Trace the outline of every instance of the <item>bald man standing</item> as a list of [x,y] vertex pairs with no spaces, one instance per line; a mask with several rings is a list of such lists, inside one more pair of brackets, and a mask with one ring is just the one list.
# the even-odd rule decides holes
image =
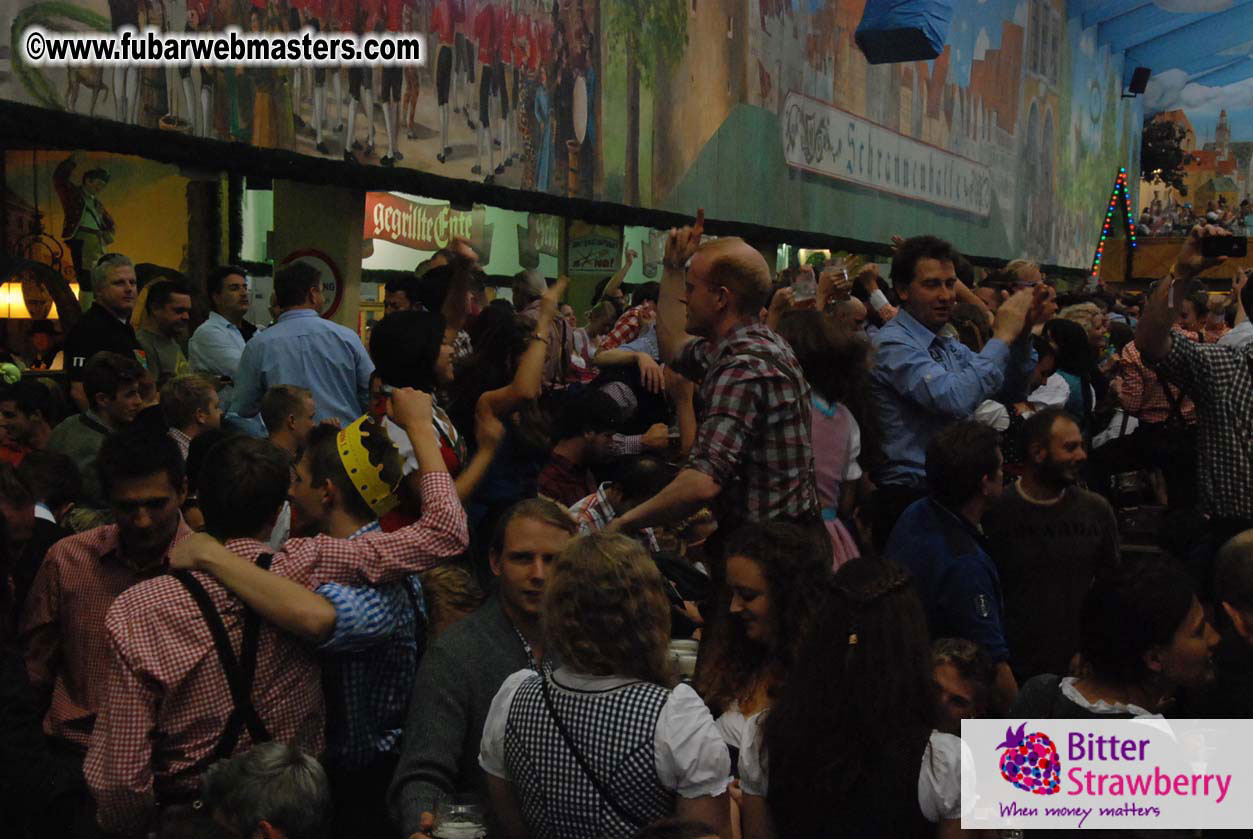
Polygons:
[[671,232],[666,250],[658,311],[657,330],[662,360],[683,376],[700,384],[705,411],[687,463],[674,480],[656,496],[613,521],[616,528],[629,531],[679,520],[706,506],[714,507],[721,535],[751,521],[782,520],[821,527],[811,450],[810,390],[791,348],[782,338],[758,320],[772,281],[762,254],[738,238],[723,238],[701,245],[702,215],[694,226]]

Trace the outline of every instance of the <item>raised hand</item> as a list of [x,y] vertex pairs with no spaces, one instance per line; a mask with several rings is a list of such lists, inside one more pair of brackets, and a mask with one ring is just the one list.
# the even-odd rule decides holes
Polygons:
[[1174,272],[1179,276],[1192,277],[1215,265],[1225,262],[1228,257],[1204,257],[1202,250],[1202,240],[1210,237],[1231,236],[1231,232],[1217,225],[1205,225],[1197,224],[1190,232],[1174,263]]
[[1010,344],[1016,340],[1028,323],[1029,312],[1035,304],[1036,294],[1032,289],[1022,289],[1014,294],[1004,303],[997,310],[993,324],[993,336]]
[[670,230],[666,246],[663,262],[666,267],[674,269],[683,268],[699,247],[704,225],[704,211],[702,207],[697,213],[697,217],[694,225]]
[[561,300],[565,293],[570,281],[567,276],[562,276],[541,295],[541,316],[546,315],[551,318],[556,316]]
[[390,418],[404,429],[433,429],[433,403],[431,394],[410,388],[396,388],[391,393],[388,400],[387,413]]

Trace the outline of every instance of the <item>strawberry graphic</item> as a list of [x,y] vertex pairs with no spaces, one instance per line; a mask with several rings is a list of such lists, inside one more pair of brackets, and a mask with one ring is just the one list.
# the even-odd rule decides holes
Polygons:
[[997,749],[1004,749],[1001,755],[999,766],[1003,778],[1017,788],[1039,795],[1051,795],[1060,792],[1060,762],[1055,744],[1046,734],[1039,732],[1025,734],[1026,722],[1015,731],[1012,727],[1007,728],[1005,741],[998,745]]

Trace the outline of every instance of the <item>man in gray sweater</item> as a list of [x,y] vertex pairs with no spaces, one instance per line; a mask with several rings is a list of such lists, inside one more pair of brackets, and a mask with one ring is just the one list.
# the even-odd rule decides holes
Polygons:
[[478,757],[483,728],[492,701],[508,675],[526,668],[552,670],[558,663],[547,658],[540,623],[543,589],[548,566],[578,529],[564,509],[550,501],[531,498],[512,506],[499,520],[491,546],[490,563],[498,583],[497,590],[482,607],[440,636],[424,653],[417,675],[404,734],[403,751],[388,794],[391,813],[403,836],[419,839],[433,835],[439,801],[460,793],[486,794]]

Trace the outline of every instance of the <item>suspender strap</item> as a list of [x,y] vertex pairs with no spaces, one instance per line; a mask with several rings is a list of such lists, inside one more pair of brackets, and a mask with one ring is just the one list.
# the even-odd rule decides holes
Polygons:
[[557,727],[564,742],[580,767],[598,793],[608,804],[615,814],[627,824],[636,829],[643,827],[646,821],[630,814],[596,774],[576,745],[569,729],[559,715],[551,698],[546,676],[542,672],[539,676],[542,696],[547,710]]
[[[190,768],[177,774],[181,776],[198,773],[212,763],[229,756],[233,753],[245,728],[255,744],[272,739],[253,703],[251,695],[255,676],[261,619],[255,611],[245,607],[245,616],[240,656],[236,659],[230,639],[220,615],[205,589],[189,571],[179,570],[171,573],[186,589],[198,606],[208,627],[232,697],[233,707],[223,732],[213,750]],[[263,554],[256,561],[258,567],[268,571],[272,554]]]

